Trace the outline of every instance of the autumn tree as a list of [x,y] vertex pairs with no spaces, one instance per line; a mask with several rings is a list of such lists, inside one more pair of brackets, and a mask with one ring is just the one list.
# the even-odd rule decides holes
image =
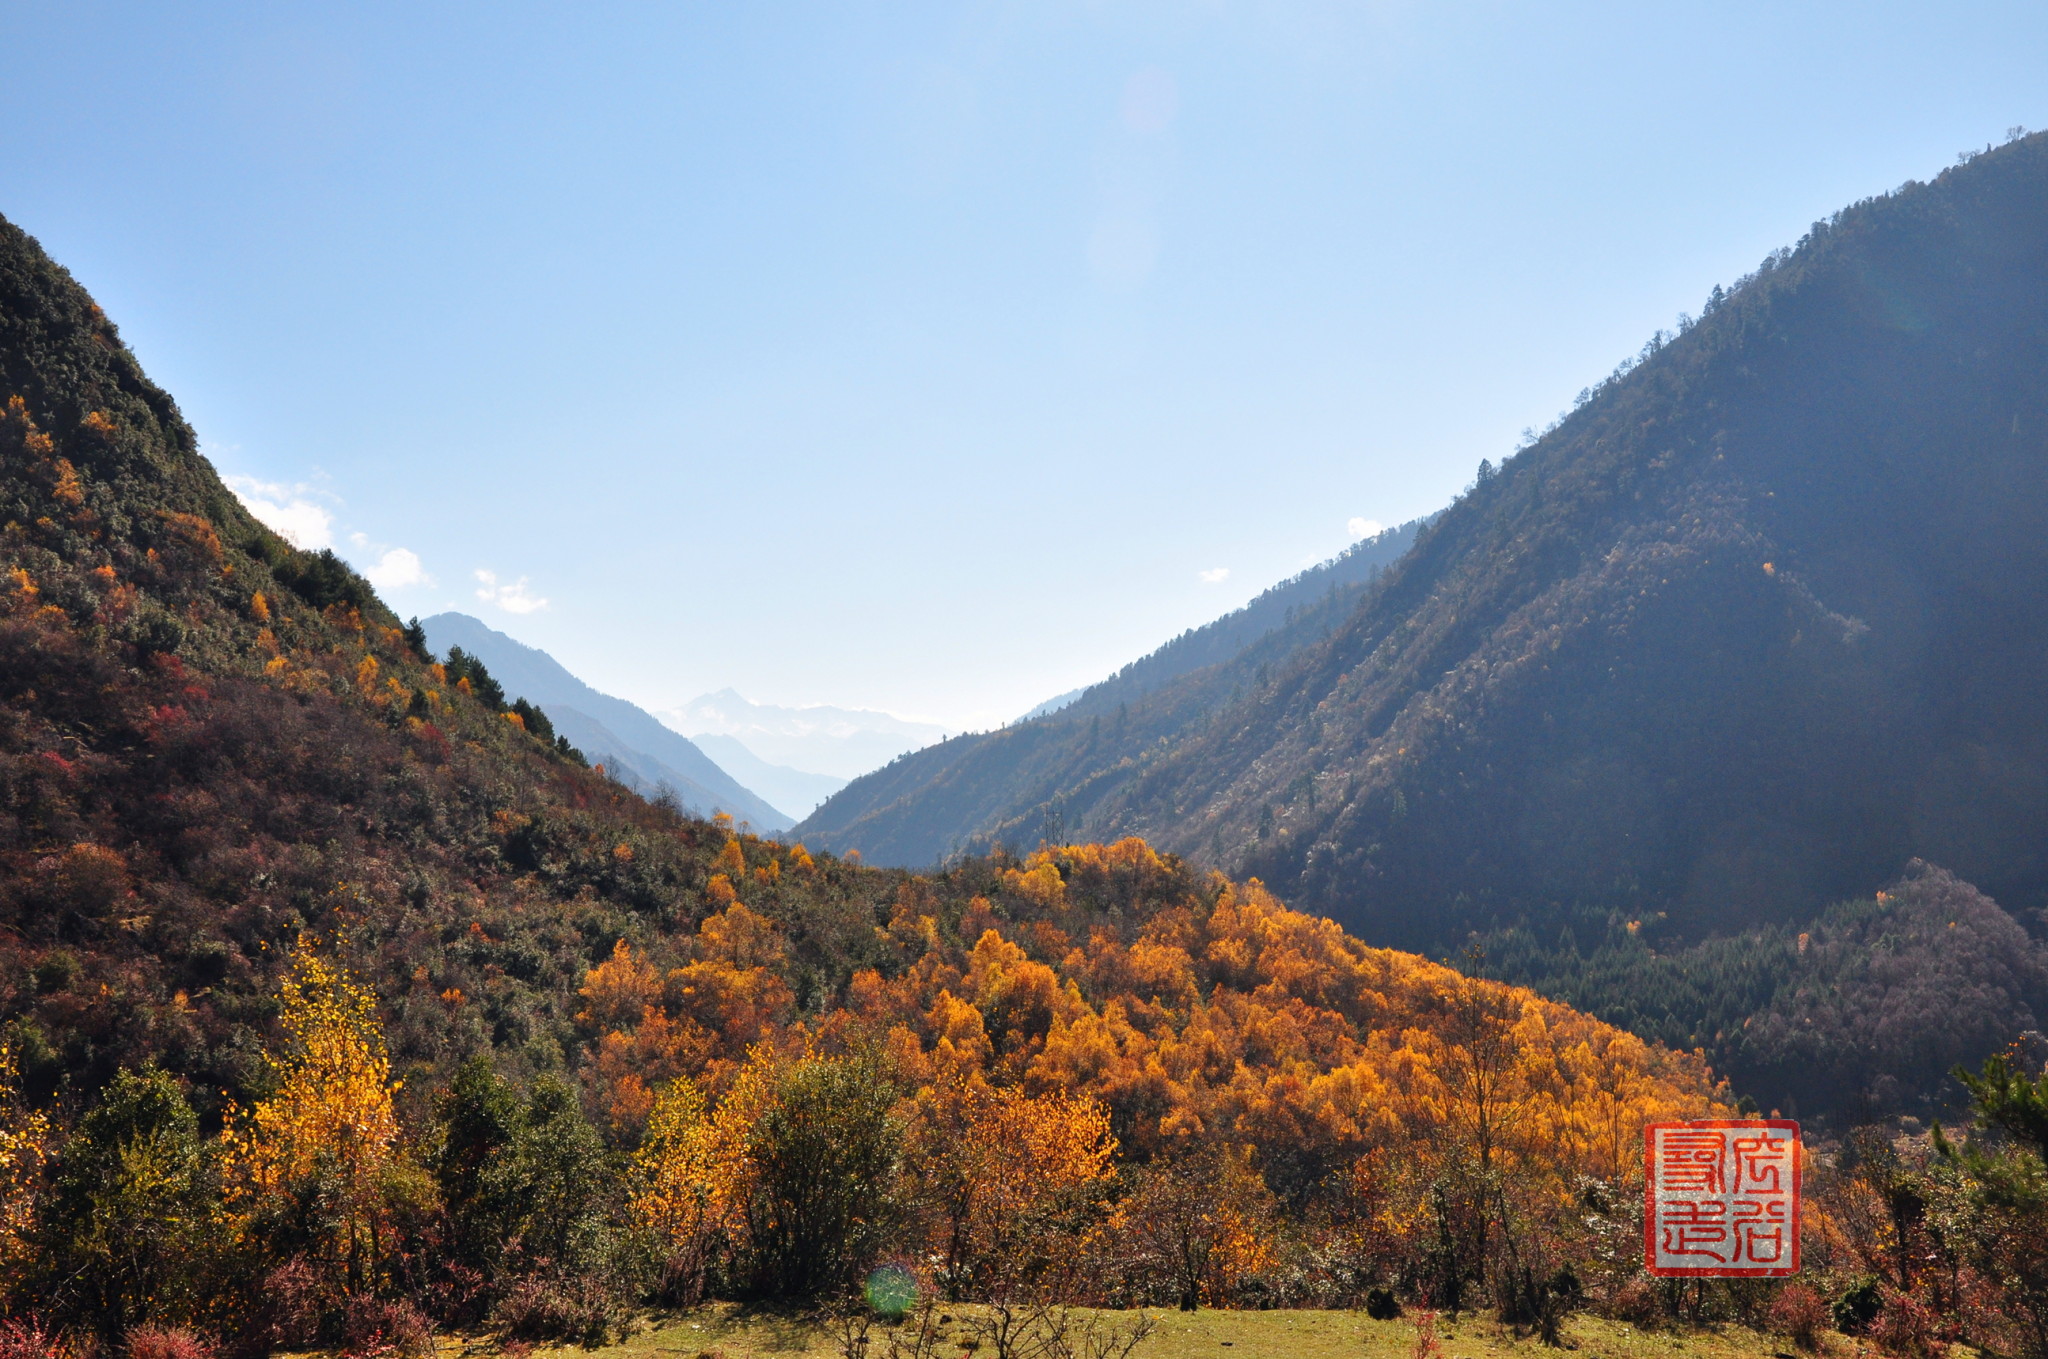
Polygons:
[[377,1277],[383,1245],[380,1235],[388,1173],[395,1167],[399,1129],[392,1099],[396,1089],[374,996],[336,962],[324,956],[303,937],[279,986],[280,1022],[286,1041],[265,1057],[275,1092],[235,1119],[226,1137],[229,1202],[246,1234],[268,1238],[275,1247],[297,1247],[322,1274],[352,1292],[368,1288]]
[[1237,1283],[1274,1262],[1275,1204],[1244,1147],[1205,1142],[1175,1148],[1173,1154],[1131,1173],[1133,1187],[1109,1232],[1121,1243],[1129,1286],[1141,1297],[1161,1289],[1181,1310],[1229,1303]]
[[933,1219],[931,1236],[942,1284],[954,1298],[1008,1296],[1075,1265],[1097,1229],[1116,1173],[1108,1110],[1090,1096],[1055,1093],[1032,1096],[1015,1087],[992,1089],[978,1080],[953,1079],[919,1091],[908,1159],[919,1199]]
[[1435,1225],[1434,1268],[1439,1301],[1456,1314],[1467,1281],[1485,1285],[1496,1223],[1507,1213],[1499,1162],[1503,1142],[1522,1116],[1514,1086],[1521,1053],[1515,1031],[1524,1011],[1521,999],[1507,986],[1474,978],[1454,978],[1437,1000],[1439,1056],[1437,1073],[1445,1093],[1445,1118],[1436,1140],[1436,1176],[1429,1188],[1429,1209]]
[[749,1182],[746,1137],[752,1119],[737,1116],[742,1105],[753,1103],[751,1087],[730,1093],[723,1109],[712,1111],[694,1082],[679,1077],[662,1090],[653,1107],[644,1138],[633,1159],[631,1208],[634,1221],[659,1243],[663,1254],[663,1294],[672,1303],[689,1304],[703,1297],[714,1268],[731,1239],[737,1207]]
[[746,1234],[746,1273],[757,1295],[807,1301],[843,1289],[866,1268],[887,1240],[897,1211],[895,1184],[903,1131],[891,1112],[895,1095],[872,1060],[809,1057],[790,1065],[752,1129],[746,1148],[753,1182],[743,1210]]
[[35,1218],[37,1192],[49,1150],[49,1129],[46,1117],[26,1107],[22,1099],[17,1055],[11,1046],[0,1042],[0,1281],[14,1282],[28,1263],[30,1247],[29,1233]]

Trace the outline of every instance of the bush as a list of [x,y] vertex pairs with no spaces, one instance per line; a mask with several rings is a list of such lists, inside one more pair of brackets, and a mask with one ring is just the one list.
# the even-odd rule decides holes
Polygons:
[[1870,1336],[1885,1353],[1905,1359],[1934,1359],[1946,1349],[1939,1336],[1939,1318],[1924,1304],[1910,1295],[1885,1288],[1881,1307],[1869,1330]]
[[888,1187],[896,1174],[902,1131],[890,1114],[895,1095],[874,1067],[864,1062],[813,1059],[798,1063],[782,1081],[778,1099],[755,1126],[749,1149],[760,1178],[748,1210],[753,1289],[761,1296],[806,1302],[851,1287],[881,1248],[893,1209]]
[[59,1334],[50,1331],[35,1317],[0,1321],[0,1359],[69,1359],[78,1352]]
[[1818,1348],[1820,1331],[1830,1321],[1830,1308],[1817,1292],[1803,1283],[1793,1281],[1781,1288],[1771,1302],[1767,1315],[1771,1329],[1790,1338],[1799,1349],[1814,1350]]
[[1658,1327],[1670,1318],[1657,1279],[1645,1274],[1636,1274],[1614,1290],[1604,1310],[1610,1317],[1647,1329]]
[[412,1303],[352,1295],[345,1303],[342,1327],[343,1354],[361,1359],[377,1356],[412,1357],[430,1352],[432,1328],[426,1317]]
[[144,1326],[131,1329],[124,1340],[127,1359],[212,1359],[214,1351],[209,1342],[189,1331]]
[[271,1349],[304,1349],[320,1341],[322,1301],[327,1292],[317,1271],[302,1257],[294,1257],[266,1274],[256,1290],[257,1307],[249,1333],[251,1339]]
[[1836,1297],[1831,1308],[1833,1322],[1836,1329],[1846,1335],[1863,1335],[1879,1314],[1883,1301],[1877,1281],[1866,1276],[1852,1284]]
[[614,1291],[597,1280],[581,1276],[530,1275],[518,1281],[494,1309],[492,1320],[506,1339],[513,1341],[569,1341],[591,1349],[601,1345],[615,1332],[622,1332],[629,1315]]
[[51,1276],[64,1281],[70,1305],[92,1316],[107,1338],[126,1332],[132,1349],[137,1337],[182,1335],[165,1327],[193,1319],[203,1309],[217,1237],[212,1183],[195,1115],[173,1077],[154,1066],[139,1072],[121,1071],[66,1145],[45,1235]]

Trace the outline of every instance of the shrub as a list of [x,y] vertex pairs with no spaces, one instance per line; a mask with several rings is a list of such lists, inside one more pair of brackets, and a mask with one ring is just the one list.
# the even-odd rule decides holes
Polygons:
[[71,1359],[77,1352],[60,1334],[50,1331],[35,1317],[0,1321],[0,1359]]
[[585,1277],[550,1274],[528,1276],[518,1281],[494,1309],[492,1320],[509,1341],[571,1341],[592,1349],[604,1343],[611,1333],[623,1329],[628,1317],[615,1292],[600,1281]]
[[1790,1338],[1799,1349],[1814,1350],[1818,1348],[1820,1330],[1830,1321],[1830,1308],[1816,1291],[1801,1282],[1793,1281],[1781,1288],[1771,1302],[1767,1316],[1771,1329]]
[[368,1359],[372,1356],[420,1356],[431,1350],[431,1327],[425,1316],[412,1303],[352,1295],[344,1304],[342,1331],[343,1353],[356,1359]]
[[1883,1300],[1876,1280],[1866,1276],[1853,1283],[1837,1296],[1832,1305],[1831,1312],[1835,1329],[1847,1335],[1863,1335],[1879,1314]]
[[143,1326],[128,1330],[125,1341],[125,1349],[128,1359],[213,1359],[213,1346],[202,1337],[183,1329]]
[[1655,1328],[1668,1320],[1669,1314],[1656,1279],[1644,1274],[1636,1274],[1614,1290],[1604,1310],[1610,1317],[1647,1329]]
[[48,1220],[46,1251],[53,1277],[75,1281],[76,1301],[109,1336],[127,1331],[132,1349],[138,1337],[182,1335],[165,1327],[192,1319],[202,1306],[217,1238],[212,1189],[197,1120],[174,1078],[155,1066],[139,1072],[121,1071],[106,1090],[101,1105],[83,1117],[65,1149]]
[[304,1258],[295,1256],[265,1275],[256,1290],[258,1306],[249,1331],[252,1339],[273,1349],[303,1349],[319,1342],[322,1316],[322,1301],[328,1292],[319,1274]]
[[1911,1295],[1885,1288],[1881,1307],[1869,1330],[1870,1336],[1885,1353],[1905,1359],[1934,1359],[1946,1350],[1939,1336],[1940,1323],[1933,1311]]
[[875,1069],[865,1062],[817,1060],[799,1062],[782,1081],[777,1099],[754,1128],[748,1149],[758,1174],[755,1193],[747,1208],[754,1289],[762,1296],[808,1301],[849,1286],[861,1274],[879,1249],[894,1206],[887,1197],[901,1146],[901,1129],[891,1114],[894,1094]]

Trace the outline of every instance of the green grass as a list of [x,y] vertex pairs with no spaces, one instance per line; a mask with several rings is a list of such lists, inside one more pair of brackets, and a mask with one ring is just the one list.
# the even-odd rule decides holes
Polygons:
[[[1155,1310],[1156,1328],[1131,1359],[1414,1359],[1417,1329],[1411,1317],[1376,1323],[1359,1312],[1307,1310],[1190,1312]],[[730,1304],[714,1304],[655,1319],[626,1341],[599,1350],[602,1359],[695,1359],[707,1355],[727,1359],[836,1359],[840,1348],[827,1327],[790,1316],[746,1311]],[[1767,1359],[1792,1353],[1787,1341],[1732,1325],[1698,1330],[1650,1331],[1590,1316],[1575,1316],[1564,1329],[1573,1359]],[[1468,1317],[1455,1324],[1440,1320],[1438,1330],[1442,1359],[1535,1359],[1558,1354],[1491,1321]],[[947,1359],[967,1359],[971,1353],[956,1342],[970,1338],[962,1320],[979,1309],[955,1306],[941,1353]],[[1826,1359],[1862,1359],[1863,1345],[1831,1335]],[[564,1359],[587,1352],[564,1348],[534,1352]],[[878,1325],[870,1359],[884,1355]],[[1107,1313],[1105,1320],[1127,1320],[1132,1314]],[[993,1359],[985,1349],[978,1359]]]

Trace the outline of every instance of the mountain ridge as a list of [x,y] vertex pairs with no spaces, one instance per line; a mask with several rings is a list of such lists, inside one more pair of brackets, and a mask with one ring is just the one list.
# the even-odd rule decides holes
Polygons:
[[2023,916],[2048,897],[2048,865],[2023,829],[2048,813],[2048,751],[2026,715],[2048,698],[2029,663],[2048,615],[2048,486],[2038,448],[2047,429],[2048,145],[2037,135],[1836,214],[1621,369],[1529,448],[1482,475],[1378,581],[1330,615],[1106,708],[1088,700],[1010,731],[917,754],[855,783],[797,827],[812,843],[917,863],[1006,839],[1136,834],[1233,872],[1250,873],[1379,941],[1441,951],[1516,922],[1667,916],[1695,934],[1799,917],[1887,882],[1914,856],[1947,865]]
[[[1150,742],[1241,689],[1264,659],[1250,653],[1263,643],[1286,655],[1332,625],[1344,606],[1372,586],[1432,518],[1426,516],[1371,535],[1330,560],[1270,587],[1244,606],[1180,635],[1109,676],[993,732],[968,734],[908,753],[834,795],[793,830],[828,846],[857,847],[884,862],[927,863],[999,844],[1027,846],[1042,837],[1058,843],[1067,829],[1063,807],[1101,778],[1100,771],[1083,771],[1079,788],[1059,786],[1073,772],[1063,767],[1062,735],[1085,719],[1093,732],[1105,716],[1123,724],[1131,704],[1178,683],[1182,688],[1144,732]],[[924,779],[960,789],[967,810],[942,831],[926,826],[892,827]],[[1034,791],[1019,801],[1010,791],[1019,781]]]
[[570,742],[648,796],[665,784],[693,812],[704,817],[723,810],[770,834],[788,829],[794,819],[742,784],[692,742],[635,705],[592,688],[542,649],[528,646],[469,615],[450,610],[420,621],[432,649],[441,654],[456,646],[482,659],[509,697],[523,697],[541,707]]

